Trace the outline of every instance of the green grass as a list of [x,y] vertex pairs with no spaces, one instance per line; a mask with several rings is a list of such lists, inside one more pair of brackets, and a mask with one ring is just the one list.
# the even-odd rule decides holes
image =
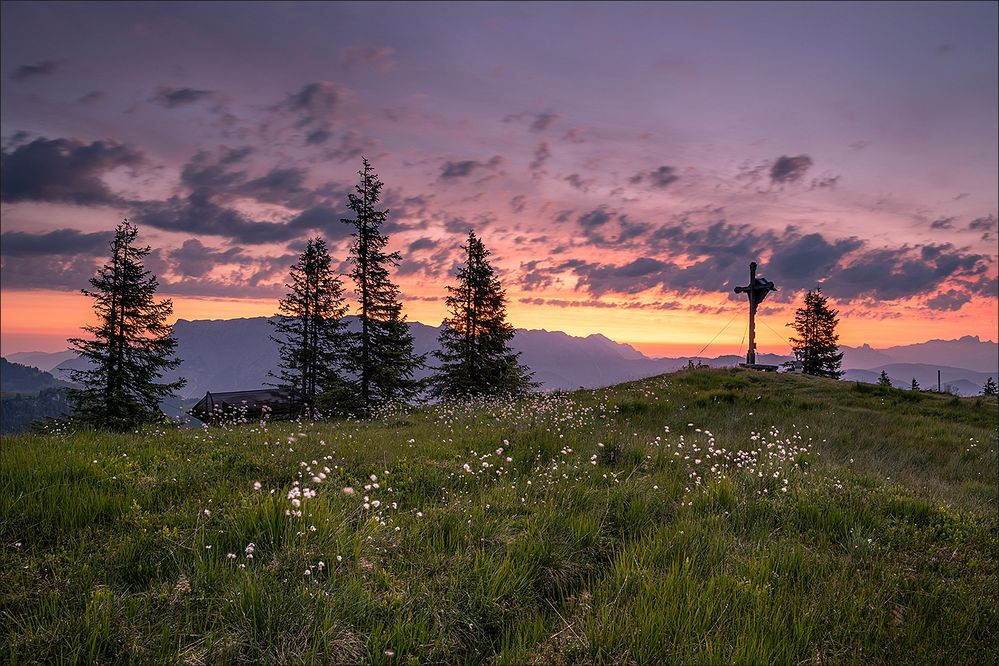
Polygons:
[[997,617],[997,400],[959,399],[796,376],[732,370],[696,370],[594,391],[544,396],[520,403],[427,408],[363,422],[249,424],[205,431],[154,430],[138,434],[83,433],[3,437],[0,441],[0,628],[4,664],[132,662],[208,664],[257,662],[734,663],[994,663],[999,659]]

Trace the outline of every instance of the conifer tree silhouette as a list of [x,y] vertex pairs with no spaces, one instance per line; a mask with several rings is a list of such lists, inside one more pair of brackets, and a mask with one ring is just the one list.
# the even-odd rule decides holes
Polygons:
[[509,345],[514,335],[514,329],[506,320],[506,297],[500,281],[488,261],[489,252],[479,238],[470,230],[465,246],[466,260],[457,273],[457,285],[447,287],[449,295],[445,301],[451,314],[445,321],[439,337],[440,348],[435,354],[441,363],[431,381],[437,394],[446,398],[492,395],[521,395],[538,386],[531,381],[532,373],[518,361],[519,352],[513,352]]
[[154,297],[159,281],[142,265],[142,259],[150,253],[150,248],[136,246],[137,230],[127,219],[118,225],[111,243],[111,258],[90,281],[93,290],[82,289],[83,293],[92,298],[99,323],[83,327],[94,339],[72,338],[69,343],[88,363],[89,368],[71,371],[71,379],[84,387],[70,391],[74,418],[91,427],[121,431],[130,430],[141,424],[163,418],[158,405],[165,398],[185,385],[184,379],[169,383],[156,383],[163,372],[178,366],[182,362],[172,356],[177,344],[167,320],[173,312],[171,300],[156,301]]
[[806,292],[804,307],[797,309],[794,322],[787,324],[793,327],[798,335],[790,340],[795,357],[802,365],[802,373],[835,378],[842,376],[841,366],[844,354],[838,350],[838,335],[835,331],[838,321],[837,316],[838,312],[829,308],[826,297],[822,295],[820,288]]
[[325,414],[336,414],[344,402],[347,392],[341,369],[343,365],[346,336],[344,316],[347,310],[341,280],[333,271],[331,258],[324,240],[315,238],[308,240],[306,248],[290,271],[288,287],[290,291],[279,303],[279,316],[272,320],[276,335],[270,338],[279,345],[280,366],[278,386],[288,389],[294,396],[301,398],[309,411],[318,410]]
[[348,204],[355,217],[340,220],[355,228],[349,256],[352,266],[350,274],[355,286],[360,330],[348,335],[349,352],[345,365],[356,381],[355,409],[364,414],[383,404],[412,400],[423,388],[423,382],[414,379],[414,372],[424,364],[425,356],[414,354],[413,343],[399,300],[399,290],[389,277],[389,269],[396,267],[401,259],[399,252],[386,252],[387,237],[379,231],[389,211],[377,209],[383,186],[368,160],[362,158],[359,183],[348,197]]

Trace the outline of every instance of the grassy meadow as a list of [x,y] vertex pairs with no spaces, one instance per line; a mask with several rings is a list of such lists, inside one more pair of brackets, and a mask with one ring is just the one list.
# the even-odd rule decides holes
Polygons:
[[997,404],[995,398],[958,398],[797,376],[734,370],[693,370],[595,391],[538,396],[522,402],[430,407],[359,421],[247,424],[203,430],[162,429],[123,435],[87,432],[0,438],[0,659],[5,663],[536,663],[996,663],[999,659],[997,600]]

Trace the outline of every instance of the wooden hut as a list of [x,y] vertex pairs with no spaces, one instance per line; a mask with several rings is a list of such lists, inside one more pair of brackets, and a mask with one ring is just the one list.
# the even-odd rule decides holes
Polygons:
[[304,403],[292,393],[283,389],[272,388],[255,390],[223,392],[208,392],[189,412],[192,416],[206,423],[217,423],[221,421],[244,420],[256,420],[266,416],[271,419],[291,418],[304,412]]

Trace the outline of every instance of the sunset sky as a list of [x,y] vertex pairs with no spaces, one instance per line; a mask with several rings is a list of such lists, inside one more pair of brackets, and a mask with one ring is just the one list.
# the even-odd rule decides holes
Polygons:
[[2,3],[1,351],[59,350],[92,318],[90,300],[78,293],[107,254],[112,228],[127,216],[154,250],[147,263],[182,319],[273,315],[290,265],[311,235],[324,235],[340,260],[349,243],[345,203],[364,154],[385,183],[390,245],[405,257],[396,274],[408,318],[437,326],[444,315],[443,295],[469,228],[483,238],[506,285],[512,324],[579,334],[601,333],[653,355],[694,354],[725,327],[706,355],[744,349],[747,304],[731,290],[747,281],[750,260],[779,287],[760,311],[759,350],[786,353],[789,322],[806,289],[821,285],[840,311],[842,344],[884,346],[968,335],[997,339],[997,3],[385,3]]

